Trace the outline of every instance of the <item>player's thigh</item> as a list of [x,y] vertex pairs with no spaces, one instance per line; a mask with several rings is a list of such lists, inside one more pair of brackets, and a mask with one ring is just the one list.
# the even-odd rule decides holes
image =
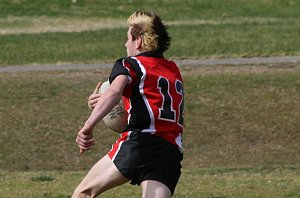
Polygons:
[[169,188],[164,184],[160,182],[152,180],[146,180],[141,183],[142,187],[142,198],[170,198],[171,196],[171,192]]
[[[109,157],[106,155],[93,166],[85,177],[76,189],[73,196],[74,198],[77,193],[77,195],[82,194],[82,195],[86,194],[92,196],[98,195],[107,190],[114,187],[125,183],[129,181],[129,180],[122,175],[115,166]],[[83,196],[76,196],[79,197],[85,197]]]

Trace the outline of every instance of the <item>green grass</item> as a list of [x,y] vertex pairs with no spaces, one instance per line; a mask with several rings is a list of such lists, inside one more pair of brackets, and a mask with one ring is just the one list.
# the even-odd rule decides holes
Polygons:
[[77,0],[77,3],[74,3],[70,0],[54,0],[50,1],[44,0],[25,0],[27,1],[17,0],[13,1],[7,0],[2,0],[0,4],[0,17],[17,16],[45,16],[43,15],[54,17],[58,16],[71,17],[107,17],[122,18],[126,17],[136,10],[143,9],[154,10],[168,20],[196,19],[203,18],[208,19],[229,17],[251,17],[255,16],[262,17],[273,17],[300,16],[298,9],[300,5],[297,0],[291,0],[287,1],[283,0],[267,0],[263,1],[253,0],[255,1],[237,0],[224,1],[212,0],[209,1],[205,0],[162,0],[141,1],[135,0],[120,1],[114,0],[109,1],[101,0]]
[[[183,174],[174,197],[267,197],[299,197],[299,161],[300,143],[299,128],[300,111],[299,107],[300,81],[299,64],[287,65],[233,66],[181,67],[185,83],[186,103],[185,120]],[[110,73],[109,69],[103,70],[79,71],[8,73],[0,75],[0,133],[1,169],[0,180],[1,184],[0,197],[52,197],[61,198],[69,197],[88,169],[102,156],[106,154],[117,137],[116,133],[110,131],[102,124],[98,125],[95,131],[95,136],[97,144],[91,152],[80,155],[74,140],[78,130],[89,114],[86,102],[87,97],[91,92],[98,80],[104,81]],[[105,193],[103,197],[120,197],[124,193],[128,197],[140,197],[140,190],[129,184]]]
[[[98,142],[97,150],[93,153],[85,155],[87,161],[78,163],[81,157],[75,145],[74,137],[76,137],[77,131],[90,112],[87,108],[86,100],[97,80],[106,80],[108,75],[108,69],[103,72],[91,72],[87,73],[83,72],[49,73],[32,73],[19,76],[3,74],[1,74],[1,90],[5,90],[0,92],[0,111],[1,129],[3,133],[0,147],[2,155],[4,155],[5,164],[1,163],[1,168],[5,167],[14,170],[43,169],[61,169],[65,170],[72,169],[80,169],[89,167],[91,163],[101,155],[110,149],[110,143],[116,138],[117,134],[112,133],[106,129],[101,133],[98,131],[105,127],[100,127],[97,132],[106,140]],[[25,137],[19,138],[22,133]]]
[[[220,169],[211,168],[193,169],[183,169],[182,175],[175,193],[173,197],[178,198],[197,198],[201,197],[206,198],[220,198],[231,197],[254,198],[260,197],[265,198],[294,198],[299,197],[300,193],[299,188],[300,182],[300,172],[299,168],[289,167],[273,167],[265,168],[261,167],[255,169],[251,168],[245,169],[228,169],[224,168]],[[79,183],[86,172],[81,171],[61,172],[57,171],[37,172],[9,172],[3,171],[0,176],[0,183],[2,187],[0,191],[0,196],[7,198],[19,197],[36,198],[69,198],[74,190],[75,186]],[[139,187],[126,184],[104,193],[102,197],[110,198],[133,197],[141,197],[141,189]],[[34,180],[31,178],[51,178],[51,180]]]
[[[117,57],[121,57],[126,56],[126,50],[124,45],[125,41],[125,29],[122,31],[106,30],[94,32],[74,33],[57,33],[33,34],[21,35],[23,36],[15,35],[0,36],[0,42],[3,47],[0,51],[1,55],[0,62],[5,65],[14,65],[30,63],[40,64],[66,62],[76,63],[95,62],[100,59],[101,60],[111,61]],[[120,46],[122,47],[115,47]]]
[[[218,72],[226,70],[226,66],[214,74],[205,75],[196,67],[182,67],[184,73],[186,94],[186,128],[184,141],[186,154],[184,164],[188,167],[198,167],[207,166],[211,167],[238,166],[299,165],[300,140],[299,131],[300,108],[298,104],[300,96],[300,75],[297,64],[288,66],[274,66],[268,72],[258,73],[249,72],[229,73]],[[74,141],[77,131],[90,113],[87,108],[86,99],[93,89],[98,80],[106,80],[110,70],[97,70],[95,71],[41,72],[9,74],[0,74],[0,100],[1,140],[0,149],[5,163],[1,163],[0,168],[12,170],[79,170],[86,169],[97,159],[108,151],[117,134],[107,130],[105,126],[99,125],[95,133],[97,144],[93,151],[84,155],[80,155]],[[269,68],[261,66],[255,69],[259,71]],[[246,67],[232,67],[232,71],[245,68]]]
[[[175,59],[193,59],[209,57],[246,57],[267,56],[290,55],[298,55],[300,51],[300,39],[296,39],[300,30],[299,24],[278,22],[274,23],[270,22],[265,24],[251,24],[247,23],[239,24],[207,25],[191,25],[171,26],[170,33],[173,38],[173,42],[169,51],[167,51],[166,56]],[[37,34],[11,35],[6,35],[0,36],[0,45],[2,46],[0,50],[0,66],[10,65],[35,64],[62,63],[95,63],[100,61],[105,62],[112,62],[118,57],[122,57],[126,56],[126,50],[124,46],[126,29],[109,29],[96,31],[76,33],[51,33]]]
[[[73,4],[70,0],[56,0],[50,1],[38,0],[1,0],[0,5],[0,31],[10,29],[11,33],[0,34],[0,66],[16,65],[113,62],[116,58],[127,55],[124,45],[127,30],[117,22],[125,21],[132,12],[139,9],[148,9],[157,12],[170,26],[170,33],[173,38],[172,46],[166,55],[172,59],[190,59],[221,57],[241,57],[295,55],[300,55],[299,41],[300,23],[299,1],[291,0],[237,1],[198,0],[146,1],[130,0],[126,1],[80,0]],[[299,124],[300,116],[300,64],[287,64],[247,66],[223,66],[181,67],[185,83],[185,121],[183,173],[174,197],[209,198],[241,197],[252,198],[293,198],[300,197],[300,160],[299,156],[300,148]],[[44,72],[0,73],[0,197],[61,198],[70,197],[73,191],[89,168],[110,149],[118,134],[112,132],[100,123],[95,130],[96,145],[93,150],[81,156],[75,142],[76,133],[90,113],[87,107],[87,98],[98,81],[104,81],[110,73],[109,69],[86,71],[66,71]],[[139,188],[127,184],[105,193],[103,197],[141,197]],[[65,32],[70,24],[76,24],[79,29],[89,21],[93,21],[84,32]],[[92,30],[93,22],[108,23],[105,19],[112,19],[112,27]],[[58,31],[41,33],[39,27],[49,26],[53,27],[66,26]],[[25,33],[30,29],[38,33]]]
[[[133,11],[143,8],[153,10],[160,14],[170,27],[170,33],[173,39],[171,48],[165,56],[175,59],[192,59],[222,57],[246,57],[267,56],[300,55],[300,41],[298,33],[300,29],[300,22],[299,1],[292,0],[239,1],[235,0],[225,1],[183,1],[179,0],[169,1],[159,1],[153,0],[148,2],[131,0],[132,1],[85,1],[79,0],[74,4],[71,0],[57,1],[42,1],[31,0],[23,1],[19,0],[13,1],[3,0],[0,4],[0,29],[9,30],[9,33],[0,34],[0,66],[15,65],[50,64],[112,62],[117,58],[127,54],[124,45],[126,37],[126,28],[115,21],[126,23],[126,19]],[[93,23],[112,24],[111,28],[94,28]],[[80,32],[66,32],[71,24],[75,25],[75,31],[80,30],[82,26],[88,26]],[[61,27],[55,32],[47,32],[47,26],[54,28]],[[117,20],[108,22],[107,19]],[[33,34],[29,31],[36,32]]]

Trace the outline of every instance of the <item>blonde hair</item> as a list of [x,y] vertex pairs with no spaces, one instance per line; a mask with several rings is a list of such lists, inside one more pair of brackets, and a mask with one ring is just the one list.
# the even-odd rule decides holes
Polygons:
[[142,40],[142,44],[141,51],[146,52],[154,52],[163,53],[169,48],[171,39],[168,34],[167,30],[167,26],[163,24],[159,16],[152,12],[142,11],[138,11],[134,13],[128,18],[127,22],[130,27],[132,27],[131,32],[131,33],[133,40],[136,40],[140,36]]

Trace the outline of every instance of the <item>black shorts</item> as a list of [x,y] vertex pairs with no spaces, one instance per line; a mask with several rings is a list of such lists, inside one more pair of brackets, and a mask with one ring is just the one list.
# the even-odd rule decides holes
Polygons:
[[162,183],[166,185],[170,190],[172,194],[173,194],[178,181],[181,174],[181,166],[182,154],[177,147],[178,146],[172,144],[161,138],[151,134],[138,132],[131,132],[127,140],[123,142],[113,159],[114,163],[120,172],[127,178],[131,180],[131,184],[136,184],[138,185],[142,182],[146,180],[154,180]]

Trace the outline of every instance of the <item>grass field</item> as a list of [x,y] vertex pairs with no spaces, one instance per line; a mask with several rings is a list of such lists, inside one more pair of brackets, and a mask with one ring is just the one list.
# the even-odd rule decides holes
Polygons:
[[[183,163],[183,175],[176,197],[299,197],[299,185],[300,139],[299,132],[300,64],[290,64],[288,65],[226,66],[209,66],[193,67],[185,66],[181,68],[184,77],[186,89],[186,127],[184,136],[185,156]],[[7,187],[0,190],[0,197],[19,197],[20,193],[25,193],[26,197],[68,197],[85,172],[92,164],[109,150],[117,135],[106,129],[104,125],[99,125],[95,132],[97,146],[90,152],[84,155],[80,155],[74,141],[78,129],[89,114],[86,103],[86,98],[92,90],[97,80],[105,80],[110,70],[56,72],[33,72],[9,74],[0,74],[0,97],[1,142],[0,146],[1,154],[1,185]],[[128,197],[138,197],[140,191],[128,185],[120,188],[125,193],[129,193]],[[107,197],[119,197],[115,190],[106,194]],[[9,191],[10,195],[4,195]]]
[[[212,57],[252,57],[261,56],[296,55],[300,53],[300,39],[293,39],[299,37],[300,25],[295,27],[293,23],[281,24],[268,22],[264,24],[252,24],[250,27],[248,23],[236,24],[212,25],[189,25],[174,26],[169,30],[174,40],[170,49],[165,55],[173,59],[192,59]],[[6,35],[0,36],[0,43],[2,47],[0,50],[0,65],[43,64],[47,64],[52,63],[56,64],[67,63],[83,63],[111,62],[117,57],[122,57],[127,55],[124,47],[126,30],[124,29],[108,29],[95,31],[68,33],[49,33],[37,34],[13,35]]]
[[164,1],[152,0],[148,2],[132,0],[126,1],[112,1],[78,0],[76,4],[69,0],[52,1],[40,0],[14,1],[2,0],[0,4],[0,66],[15,65],[48,64],[77,63],[87,63],[110,62],[119,57],[125,56],[126,20],[133,11],[141,9],[153,10],[161,15],[163,19],[170,27],[170,34],[173,39],[172,45],[166,56],[172,59],[195,59],[213,57],[248,57],[265,56],[300,55],[300,41],[299,37],[300,25],[299,1],[289,0],[240,1],[236,0],[224,1],[211,0],[185,1],[180,0]]
[[[225,169],[227,168],[217,169],[213,168],[209,169],[205,168],[199,169],[184,169],[177,190],[173,197],[178,198],[226,198],[238,197],[247,198],[284,198],[297,198],[300,194],[299,188],[300,182],[300,173],[298,168],[290,167],[272,168],[267,168]],[[10,198],[20,197],[43,198],[68,198],[71,194],[77,184],[86,173],[82,171],[61,172],[55,171],[41,172],[1,172],[1,183],[2,187],[0,192],[0,196]],[[100,197],[110,198],[141,197],[141,192],[138,187],[126,184],[105,193]]]
[[[300,2],[296,0],[265,0],[261,1],[231,0],[226,1],[210,0],[153,0],[149,1],[59,0],[0,0],[0,67],[15,65],[34,65],[76,63],[94,63],[111,62],[120,57],[125,56],[126,19],[135,10],[143,9],[152,10],[158,13],[170,27],[169,31],[173,39],[171,48],[165,55],[171,59],[192,59],[222,57],[242,57],[300,55],[300,14],[299,10]],[[282,64],[254,65],[184,66],[180,67],[185,81],[185,121],[183,173],[174,197],[199,198],[295,198],[300,197],[300,77],[300,63]],[[77,131],[90,113],[87,107],[87,98],[98,81],[105,81],[110,72],[109,68],[93,70],[35,72],[0,73],[0,198],[65,198],[69,197],[88,169],[101,157],[108,152],[118,135],[107,129],[103,124],[99,124],[95,131],[96,145],[92,151],[80,155],[75,142]],[[105,193],[103,197],[141,197],[141,191],[136,187],[128,184]]]
[[102,18],[120,18],[122,19],[128,17],[133,11],[141,9],[154,10],[168,20],[182,19],[186,20],[203,18],[206,19],[212,19],[238,17],[242,16],[249,17],[257,16],[262,17],[268,16],[281,17],[289,16],[294,17],[299,17],[300,15],[298,11],[299,2],[295,0],[284,1],[280,0],[269,0],[259,1],[255,0],[251,1],[241,0],[230,0],[222,2],[215,0],[169,0],[157,0],[143,1],[133,0],[123,1],[113,0],[109,1],[101,0],[78,0],[74,4],[72,0],[55,0],[51,1],[43,0],[38,1],[34,0],[28,0],[24,1],[20,0],[2,0],[0,6],[1,12],[0,17],[19,16],[44,16],[55,17],[59,16],[68,17],[87,18],[96,16]]

